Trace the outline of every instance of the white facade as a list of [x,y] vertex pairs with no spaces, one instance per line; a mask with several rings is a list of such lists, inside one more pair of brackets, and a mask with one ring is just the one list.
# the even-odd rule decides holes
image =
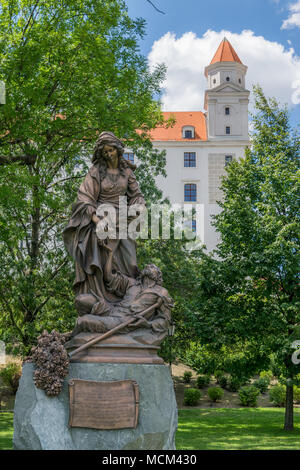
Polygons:
[[[166,150],[166,169],[167,177],[160,176],[155,178],[157,185],[163,192],[163,197],[168,197],[171,203],[188,204],[204,204],[204,242],[208,251],[213,250],[216,246],[218,239],[217,233],[211,223],[211,215],[216,214],[220,209],[216,201],[220,200],[222,196],[219,190],[220,177],[226,174],[225,165],[225,156],[231,156],[235,159],[239,159],[243,157],[244,153],[245,144],[239,141],[223,142],[221,141],[212,143],[208,142],[166,142],[155,142],[155,147],[160,150]],[[185,201],[184,194],[185,184],[196,184],[197,193],[196,198],[196,202],[189,202]],[[196,152],[196,167],[188,168],[184,167],[184,152]]]

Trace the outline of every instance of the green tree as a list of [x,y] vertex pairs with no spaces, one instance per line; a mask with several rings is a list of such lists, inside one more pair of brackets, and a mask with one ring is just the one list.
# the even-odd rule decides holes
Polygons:
[[285,429],[293,429],[293,383],[300,368],[292,362],[292,341],[297,338],[297,328],[300,322],[299,281],[299,242],[300,224],[299,207],[300,143],[299,134],[290,128],[288,111],[273,99],[267,99],[259,87],[254,88],[256,113],[253,117],[254,132],[250,149],[246,150],[245,159],[232,162],[223,181],[224,198],[220,205],[223,211],[216,217],[215,224],[221,236],[221,241],[213,257],[204,257],[199,267],[198,309],[191,319],[202,344],[209,344],[214,351],[237,347],[243,352],[241,360],[236,362],[241,374],[250,375],[267,367],[271,352],[287,386],[285,424]]
[[[174,304],[172,311],[172,321],[175,328],[175,332],[174,337],[166,339],[161,348],[161,354],[165,361],[172,362],[175,358],[182,357],[182,352],[189,348],[190,343],[193,339],[197,340],[193,327],[193,323],[190,319],[197,305],[198,280],[199,265],[202,255],[202,249],[189,250],[187,233],[182,230],[182,238],[178,238],[174,234],[174,218],[170,205],[165,214],[171,211],[170,222],[170,239],[162,238],[162,231],[163,219],[159,218],[159,237],[155,239],[151,237],[151,227],[149,222],[149,238],[146,240],[138,240],[138,262],[141,267],[149,263],[154,263],[161,269],[163,278],[163,285],[168,291],[173,300]],[[152,214],[149,213],[149,221]]]
[[147,132],[162,120],[159,103],[152,98],[159,90],[160,83],[164,76],[164,67],[159,67],[150,73],[145,59],[139,52],[138,41],[144,34],[145,23],[142,19],[133,20],[128,15],[125,1],[119,0],[3,0],[0,7],[0,79],[6,82],[6,105],[0,109],[0,198],[1,202],[0,211],[0,336],[3,341],[21,343],[24,352],[28,352],[38,333],[44,328],[66,331],[73,327],[76,314],[73,308],[73,263],[66,255],[61,236],[82,177],[86,172],[93,145],[99,132],[109,130],[128,141],[132,147],[138,148],[141,161],[138,177],[147,197],[159,198],[160,194],[153,183],[153,175],[164,172],[164,155],[153,150]]

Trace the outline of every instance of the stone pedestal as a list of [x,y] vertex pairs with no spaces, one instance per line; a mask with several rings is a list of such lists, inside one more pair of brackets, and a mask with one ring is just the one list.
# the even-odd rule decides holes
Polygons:
[[[159,346],[148,344],[143,344],[132,337],[132,335],[121,334],[111,336],[72,356],[71,362],[91,363],[95,362],[102,363],[159,364],[164,364],[163,360],[157,354],[160,348]],[[65,344],[65,348],[69,353],[84,345],[88,342],[99,337],[99,333],[81,333]],[[143,337],[147,340],[147,333],[144,333]],[[136,336],[139,332],[139,329],[136,333]]]
[[[65,381],[63,389],[58,397],[47,397],[44,391],[36,388],[33,381],[34,364],[28,363],[24,365],[19,387],[16,397],[14,419],[14,436],[13,441],[15,449],[30,450],[135,450],[143,449],[148,450],[175,450],[175,434],[177,427],[177,408],[173,384],[168,366],[164,365],[148,364],[84,363],[70,363],[69,374]],[[105,430],[69,427],[69,402],[68,381],[73,378],[98,381],[108,381],[129,379],[137,382],[139,387],[140,399],[138,425],[136,429]]]

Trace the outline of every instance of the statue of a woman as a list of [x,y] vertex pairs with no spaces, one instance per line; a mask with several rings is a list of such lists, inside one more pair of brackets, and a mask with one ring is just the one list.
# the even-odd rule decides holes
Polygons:
[[[100,204],[109,204],[115,208],[118,220],[119,196],[126,196],[128,206],[135,204],[146,205],[133,171],[136,167],[123,158],[124,145],[112,132],[102,132],[97,141],[95,148],[91,167],[79,189],[77,201],[73,205],[71,218],[63,233],[64,242],[68,251],[75,261],[76,271],[76,276],[74,284],[75,293],[81,300],[77,306],[81,313],[88,313],[93,303],[98,302],[104,299],[112,303],[121,299],[106,290],[103,278],[103,268],[107,260],[108,252],[96,235],[96,226],[99,221],[96,211]],[[114,269],[130,277],[136,278],[138,274],[136,259],[136,245],[134,239],[121,239],[117,239],[105,241],[113,251]],[[86,302],[81,302],[85,297],[81,295],[86,293]]]

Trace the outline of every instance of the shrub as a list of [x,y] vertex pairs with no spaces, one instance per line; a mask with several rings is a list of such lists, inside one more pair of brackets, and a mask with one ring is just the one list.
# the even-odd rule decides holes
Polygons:
[[263,394],[266,393],[268,389],[269,383],[270,385],[270,379],[267,377],[263,377],[265,378],[260,378],[252,384]]
[[208,389],[208,395],[211,401],[215,402],[223,397],[224,393],[223,389],[220,387],[212,387]]
[[218,382],[221,387],[225,389],[228,383],[228,380],[226,376],[224,375],[223,375],[219,377]]
[[21,367],[19,364],[15,363],[11,363],[0,369],[0,377],[2,380],[3,384],[7,386],[15,396],[16,393],[19,385],[19,381],[21,376]]
[[192,388],[187,388],[184,392],[184,404],[190,406],[196,406],[198,403],[201,396],[201,394],[200,390]]
[[190,371],[185,371],[183,375],[183,379],[184,383],[190,383],[192,376],[192,372]]
[[274,377],[280,377],[281,373],[282,373],[281,369],[277,363],[273,360],[272,362],[271,360],[271,367],[270,365],[271,371]]
[[203,388],[209,385],[210,381],[210,376],[208,375],[199,375],[197,378],[197,387],[199,388]]
[[260,393],[258,388],[253,385],[249,385],[251,386],[245,386],[240,388],[239,393],[239,398],[242,405],[245,406],[253,407],[257,406],[257,400],[259,393]]
[[286,393],[286,389],[285,385],[284,385],[279,384],[272,387],[271,388],[269,392],[270,400],[271,402],[275,404],[275,406],[284,406],[285,404]]
[[224,372],[220,370],[216,370],[214,373],[214,375],[216,379],[216,380],[218,384],[220,379],[222,376],[223,378],[225,374]]
[[300,387],[294,386],[293,393],[294,397],[294,401],[297,403],[300,403]]
[[232,376],[230,376],[227,387],[229,391],[233,392],[237,392],[240,388],[243,384],[244,386],[245,381],[238,377]]
[[269,371],[261,371],[259,375],[261,379],[262,378],[268,378],[269,380],[269,384],[272,378],[273,378],[273,374],[271,370],[267,370]]

